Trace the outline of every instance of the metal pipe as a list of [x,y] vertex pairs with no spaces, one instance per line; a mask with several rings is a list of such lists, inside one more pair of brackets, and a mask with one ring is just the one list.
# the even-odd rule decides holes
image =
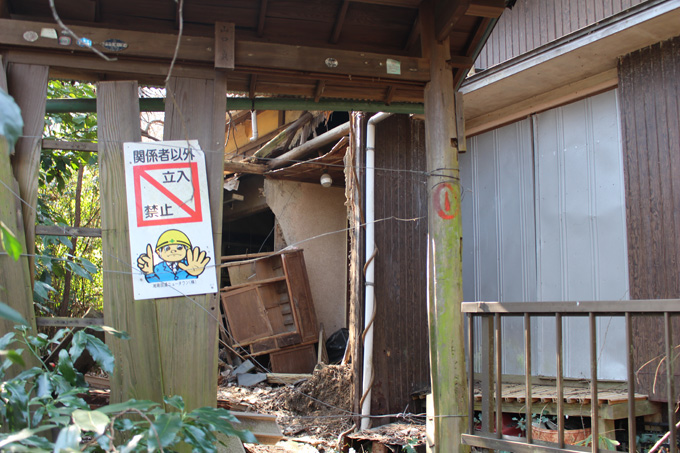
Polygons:
[[368,121],[366,147],[366,233],[365,248],[365,303],[364,332],[363,377],[362,394],[363,401],[361,409],[361,430],[370,428],[371,403],[371,389],[373,378],[373,349],[375,302],[374,272],[375,234],[375,125],[392,114],[381,112],[371,117]]
[[[263,98],[258,99],[238,98],[228,98],[227,103],[228,110],[307,110],[384,112],[410,114],[424,114],[424,107],[422,103],[392,103],[388,105],[380,102],[364,101],[338,100],[328,99],[315,102],[309,99]],[[50,114],[59,113],[96,113],[96,98],[81,98],[79,99],[48,99],[46,105],[46,113]],[[163,112],[165,108],[165,98],[140,98],[140,110],[147,112]]]

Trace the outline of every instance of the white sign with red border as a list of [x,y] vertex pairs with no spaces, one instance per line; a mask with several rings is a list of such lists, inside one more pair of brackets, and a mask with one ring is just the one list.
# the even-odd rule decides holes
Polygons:
[[188,296],[199,294],[214,293],[218,291],[215,267],[215,258],[204,154],[196,140],[124,144],[125,172],[134,296],[135,300]]

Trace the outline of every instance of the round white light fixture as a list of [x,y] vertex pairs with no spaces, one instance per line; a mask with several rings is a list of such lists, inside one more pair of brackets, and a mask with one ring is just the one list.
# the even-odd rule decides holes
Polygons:
[[332,182],[332,177],[327,173],[325,173],[321,175],[320,182],[322,186],[327,188],[331,186],[333,181]]

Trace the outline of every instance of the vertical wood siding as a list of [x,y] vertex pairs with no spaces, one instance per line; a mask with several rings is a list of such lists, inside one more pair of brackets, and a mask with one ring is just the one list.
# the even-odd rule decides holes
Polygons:
[[539,47],[577,30],[585,27],[645,1],[646,0],[518,0],[512,10],[506,9],[484,47],[475,63],[475,67],[485,69],[498,64]]
[[[680,298],[680,57],[680,36],[630,54],[622,58],[619,65],[619,84],[622,108],[629,252],[629,270],[631,299]],[[634,327],[636,369],[651,360],[638,374],[641,389],[659,400],[665,400],[665,364],[659,370],[660,374],[654,387],[656,371],[659,360],[654,358],[663,355],[663,325],[660,319],[636,319]],[[680,343],[680,319],[674,321],[675,345]],[[680,376],[676,368],[676,381]]]
[[[375,377],[372,393],[372,414],[401,413],[407,405],[413,411],[413,403],[410,394],[430,384],[428,339],[426,257],[427,245],[427,201],[426,179],[423,173],[426,169],[424,131],[424,123],[404,115],[395,115],[378,124],[376,134],[376,179],[375,196],[376,216],[375,235],[378,252],[375,265],[375,290],[377,309],[375,321],[374,352]],[[416,220],[400,221],[393,218]]]

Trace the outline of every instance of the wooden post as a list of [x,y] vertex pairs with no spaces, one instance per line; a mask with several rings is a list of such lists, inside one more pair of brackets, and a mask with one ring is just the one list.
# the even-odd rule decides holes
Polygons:
[[[216,405],[217,380],[217,352],[218,326],[220,314],[217,294],[204,295],[156,300],[159,326],[159,341],[164,381],[164,391],[166,395],[182,394],[188,410],[199,407]],[[213,266],[221,262],[221,242],[224,150],[226,109],[226,75],[218,71],[214,80],[186,78],[171,78],[168,84],[168,97],[174,100],[166,102],[164,136],[165,140],[197,139],[205,154],[210,202],[215,254],[215,262],[208,265]],[[212,266],[212,272],[217,272],[219,283],[219,268]]]
[[435,418],[435,447],[437,451],[469,451],[469,447],[461,445],[461,434],[465,432],[467,425],[467,389],[463,335],[464,325],[460,305],[462,301],[462,228],[460,214],[460,194],[458,156],[458,134],[456,126],[453,79],[451,70],[446,63],[450,56],[449,41],[438,42],[435,36],[433,1],[425,0],[420,8],[421,36],[423,56],[430,59],[430,80],[425,89],[425,121],[429,200],[428,207],[428,294],[430,329],[430,356]]
[[[0,300],[16,310],[26,319],[33,330],[34,335],[36,332],[35,318],[33,306],[33,294],[27,257],[22,255],[17,262],[3,251],[0,255]],[[19,192],[19,187],[13,175],[9,154],[10,149],[6,138],[0,134],[0,180],[2,184],[0,188],[0,219],[12,232],[21,244],[22,251],[26,250],[24,227],[22,219],[21,203],[17,196]],[[0,317],[0,337],[13,330],[14,323]],[[29,367],[38,365],[37,360],[30,354],[24,353],[23,357]]]
[[[41,141],[44,125],[47,85],[49,68],[46,66],[10,63],[7,72],[8,92],[15,100],[21,110],[24,123],[23,136],[16,142],[14,154],[11,159],[13,171],[19,186],[19,192],[23,200],[22,208],[27,255],[33,255],[35,251],[35,234],[36,212],[38,193],[38,177],[41,149]],[[34,257],[28,256],[30,281],[32,286],[35,270]]]
[[137,82],[100,82],[97,87],[98,96],[97,103],[103,257],[104,313],[107,325],[128,332],[131,337],[130,341],[107,337],[107,343],[116,357],[114,373],[110,378],[111,386],[111,403],[126,401],[131,398],[152,400],[163,403],[163,376],[161,372],[156,306],[152,301],[134,301],[131,273],[134,265],[130,263],[130,251],[124,168],[123,143],[127,141],[141,141],[140,117]]

